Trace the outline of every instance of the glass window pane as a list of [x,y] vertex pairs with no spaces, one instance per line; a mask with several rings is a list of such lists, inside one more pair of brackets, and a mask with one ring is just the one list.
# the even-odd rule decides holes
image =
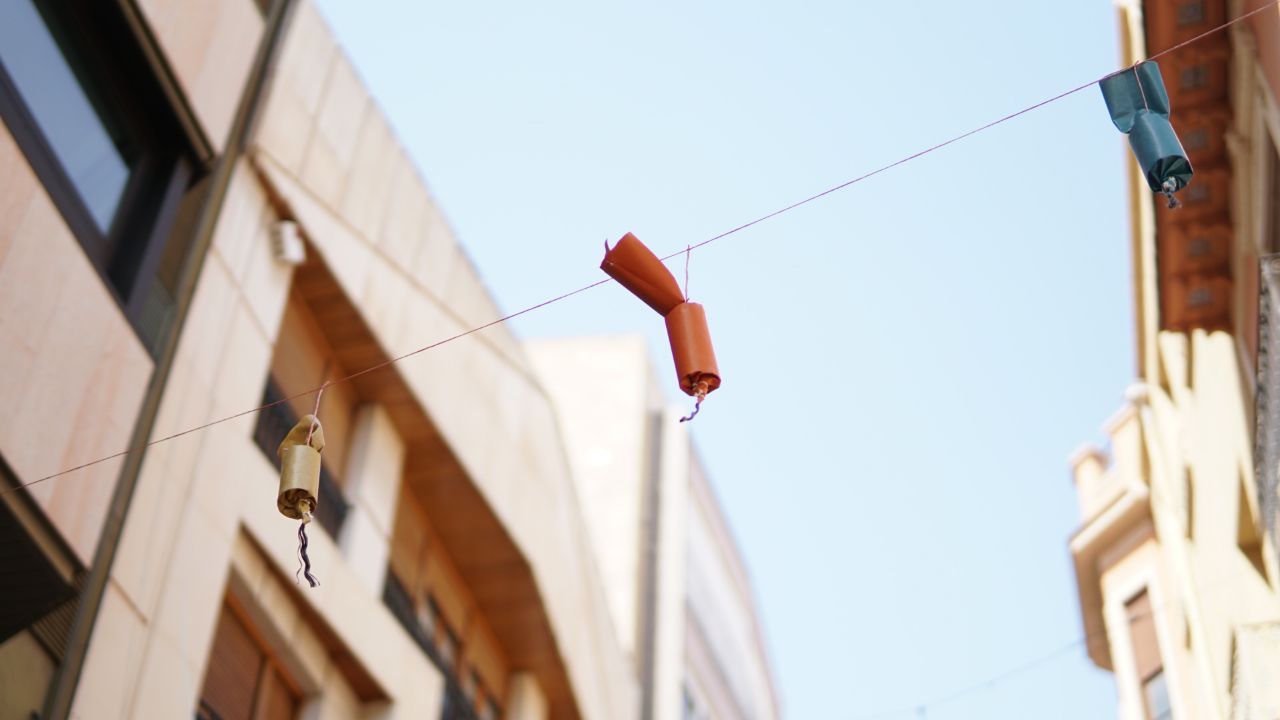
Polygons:
[[107,233],[130,174],[129,164],[90,99],[32,0],[9,0],[0,5],[0,60],[59,161],[71,179],[101,231]]
[[1172,716],[1171,705],[1163,671],[1159,671],[1144,683],[1144,689],[1148,712],[1148,717],[1152,720],[1169,720]]

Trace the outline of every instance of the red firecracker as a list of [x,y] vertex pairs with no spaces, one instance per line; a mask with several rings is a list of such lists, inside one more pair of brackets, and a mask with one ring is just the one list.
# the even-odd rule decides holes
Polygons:
[[720,387],[721,380],[703,306],[687,300],[671,272],[652,252],[631,233],[627,233],[612,249],[607,246],[601,269],[664,317],[681,391],[696,398],[695,415],[706,395]]

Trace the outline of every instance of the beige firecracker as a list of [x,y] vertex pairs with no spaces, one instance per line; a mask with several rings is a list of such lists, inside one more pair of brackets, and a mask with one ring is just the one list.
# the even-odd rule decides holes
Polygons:
[[324,448],[323,428],[315,415],[306,415],[289,432],[279,446],[277,452],[281,462],[281,471],[277,507],[284,516],[293,519],[309,521],[318,504],[318,496],[321,465],[321,453]]

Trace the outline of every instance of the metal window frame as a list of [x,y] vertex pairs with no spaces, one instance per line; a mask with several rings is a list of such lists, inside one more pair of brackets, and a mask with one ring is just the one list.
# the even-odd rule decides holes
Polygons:
[[115,4],[77,0],[34,0],[42,16],[53,16],[57,24],[49,29],[90,98],[111,97],[104,123],[117,126],[136,147],[137,154],[111,224],[105,231],[99,228],[83,198],[7,70],[0,61],[0,116],[31,168],[123,312],[148,347],[152,344],[142,331],[144,311],[182,196],[197,174],[196,155],[136,42],[126,19]]

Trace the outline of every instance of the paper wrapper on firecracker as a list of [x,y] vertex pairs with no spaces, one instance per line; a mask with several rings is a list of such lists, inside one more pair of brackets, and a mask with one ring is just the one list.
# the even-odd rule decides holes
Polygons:
[[685,393],[698,399],[699,405],[705,396],[719,387],[721,381],[703,307],[699,304],[687,302],[674,277],[661,260],[632,234],[628,232],[612,249],[607,246],[601,269],[664,317],[680,386]]
[[303,519],[305,514],[316,510],[321,466],[321,453],[324,448],[323,429],[314,415],[306,415],[293,427],[278,447],[278,455],[281,461],[280,485],[277,501],[278,510],[284,515],[292,519]]
[[642,243],[632,233],[628,233],[611,249],[606,245],[606,254],[600,268],[664,317],[686,299],[674,277],[664,264]]
[[680,387],[686,394],[700,398],[718,388],[721,382],[703,305],[686,302],[675,307],[666,317],[666,326]]
[[1170,122],[1170,103],[1158,64],[1149,60],[1134,67],[1111,75],[1099,82],[1110,115],[1117,129],[1128,135],[1133,153],[1152,191],[1162,193],[1170,197],[1189,183],[1193,175],[1192,166]]

